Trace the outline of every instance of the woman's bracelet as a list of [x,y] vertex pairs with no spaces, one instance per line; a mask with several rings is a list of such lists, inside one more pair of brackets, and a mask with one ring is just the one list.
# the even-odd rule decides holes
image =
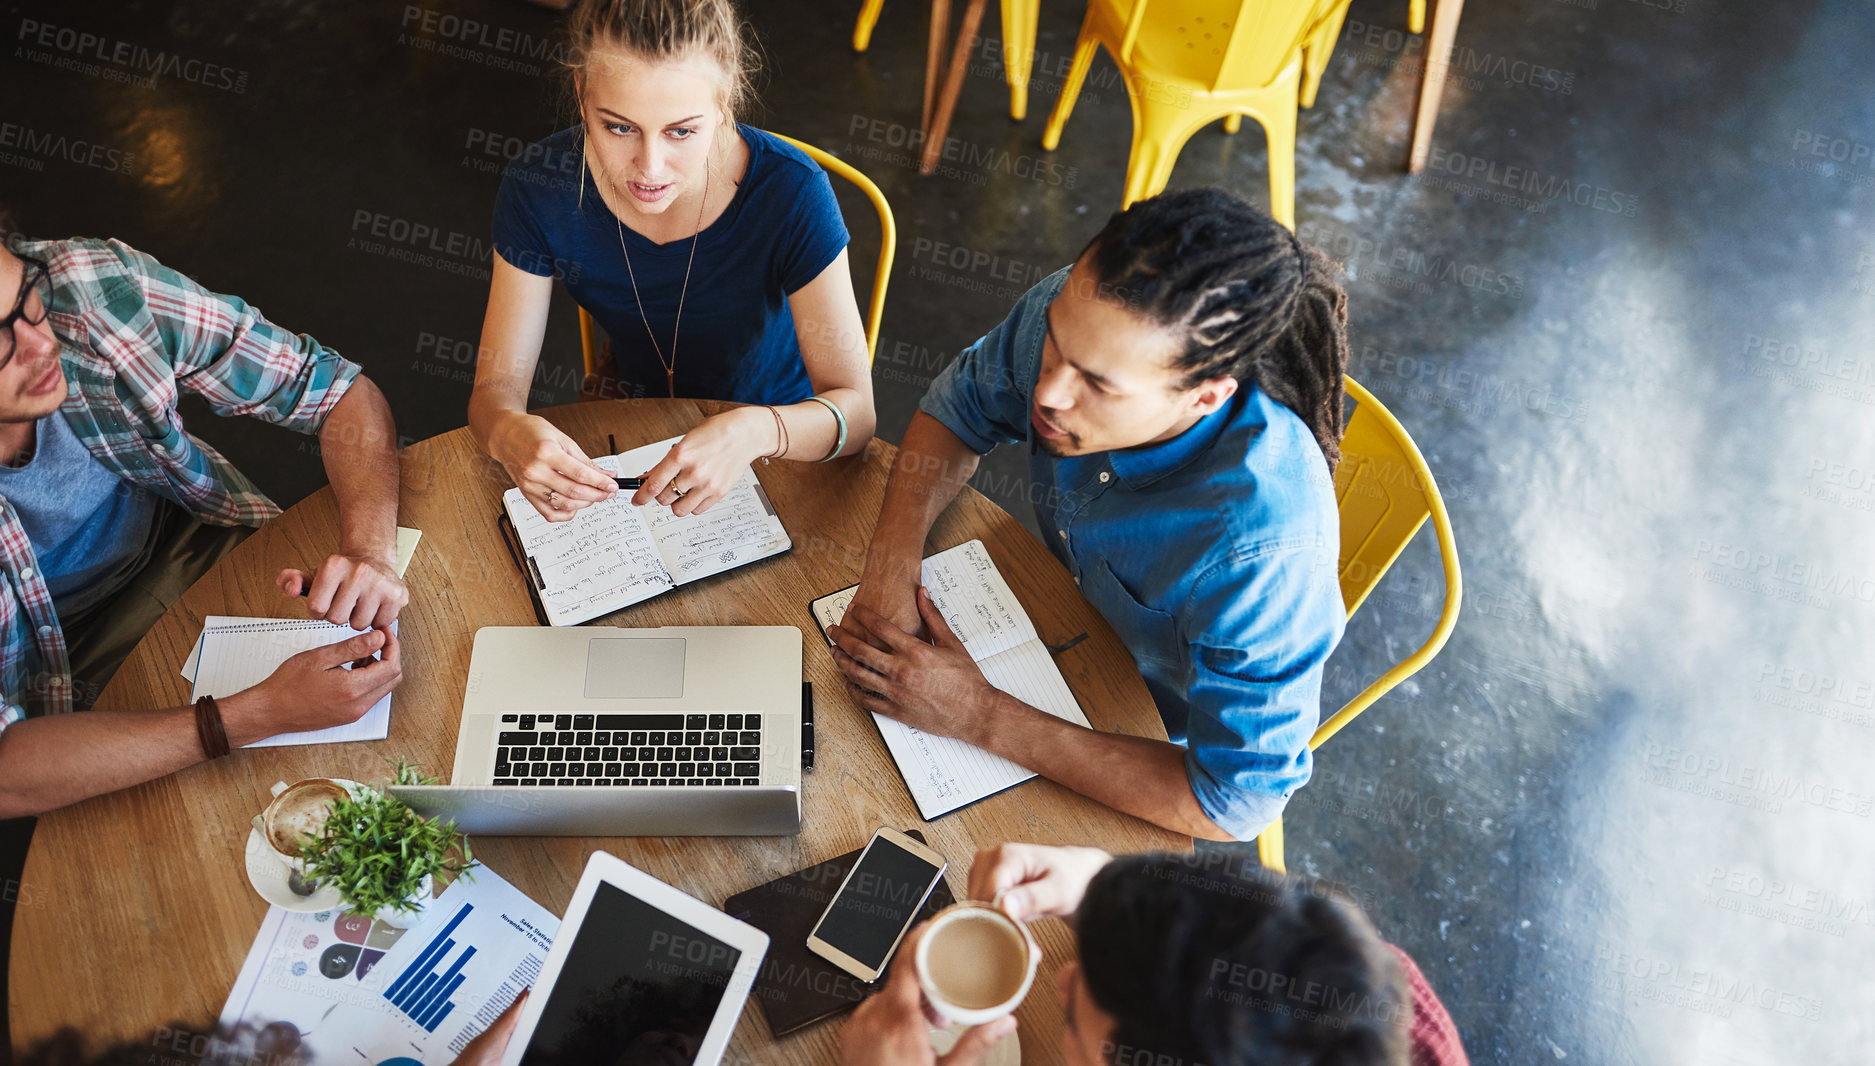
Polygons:
[[833,401],[819,395],[815,395],[808,398],[812,401],[820,403],[832,412],[837,422],[837,439],[830,453],[819,462],[827,462],[839,456],[843,451],[846,444],[848,433],[847,422],[842,411]]
[[789,443],[785,423],[776,407],[769,405],[768,409],[773,417],[777,428],[777,449],[764,458],[765,463],[771,458],[783,456],[788,451]]

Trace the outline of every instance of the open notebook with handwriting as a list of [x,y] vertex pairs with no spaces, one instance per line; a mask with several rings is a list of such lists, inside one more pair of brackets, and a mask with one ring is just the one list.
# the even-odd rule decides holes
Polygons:
[[[623,489],[608,500],[583,508],[568,522],[548,523],[516,487],[503,494],[504,506],[519,543],[529,583],[549,625],[575,625],[662,594],[672,588],[785,552],[793,545],[752,468],[744,471],[734,487],[706,513],[679,517],[655,502],[638,508],[630,503],[632,493]],[[673,438],[595,460],[596,465],[616,477],[638,477],[653,468],[680,438]]]
[[[992,686],[1043,711],[1083,726],[1090,725],[1033,624],[980,540],[971,540],[923,560],[922,579],[938,609]],[[875,713],[873,718],[924,820],[931,821],[1038,776],[1014,762],[957,739],[929,734]],[[810,607],[823,633],[842,618],[858,586],[815,600]]]

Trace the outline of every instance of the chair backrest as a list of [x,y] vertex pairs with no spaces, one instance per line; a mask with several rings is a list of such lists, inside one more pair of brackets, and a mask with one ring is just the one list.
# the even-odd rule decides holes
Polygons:
[[1400,662],[1320,726],[1311,741],[1312,748],[1325,741],[1379,697],[1424,665],[1441,649],[1455,627],[1462,599],[1462,581],[1455,543],[1442,498],[1423,457],[1405,429],[1386,407],[1355,381],[1348,378],[1345,388],[1358,405],[1341,442],[1343,457],[1335,475],[1341,534],[1339,577],[1344,603],[1351,617],[1418,531],[1430,518],[1438,538],[1446,584],[1446,602],[1432,635],[1415,653]]
[[1145,60],[1206,84],[1210,90],[1269,84],[1284,69],[1317,21],[1323,0],[1135,0],[1126,19],[1120,57],[1123,68],[1133,63],[1136,46],[1149,20],[1156,26],[1148,36],[1155,47]]
[[[881,228],[881,243],[866,324],[866,336],[869,364],[876,358],[876,349],[884,305],[896,249],[896,228],[894,215],[884,195],[875,183],[862,172],[820,148],[780,134],[771,134],[801,150],[827,171],[852,182],[868,197],[877,212]],[[593,321],[589,313],[581,306],[579,316],[586,372],[592,374],[598,365],[597,344]]]
[[837,174],[856,185],[873,204],[881,225],[881,242],[866,327],[869,362],[876,357],[876,347],[887,289],[896,248],[896,229],[894,215],[885,196],[875,183],[861,171],[820,148],[780,134],[774,135],[803,151],[831,174]]

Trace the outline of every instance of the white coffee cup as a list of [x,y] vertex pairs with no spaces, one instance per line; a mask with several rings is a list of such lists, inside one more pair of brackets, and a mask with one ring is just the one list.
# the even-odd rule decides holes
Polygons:
[[989,903],[965,900],[946,908],[933,918],[917,946],[914,965],[923,994],[932,1007],[950,1022],[973,1026],[988,1023],[1013,1012],[1028,994],[1041,960],[1041,950],[1024,925]]
[[322,827],[331,802],[351,795],[347,783],[328,778],[310,778],[289,785],[276,784],[272,801],[256,821],[261,840],[280,862],[290,868],[303,873],[304,865],[298,851],[303,833],[318,833]]

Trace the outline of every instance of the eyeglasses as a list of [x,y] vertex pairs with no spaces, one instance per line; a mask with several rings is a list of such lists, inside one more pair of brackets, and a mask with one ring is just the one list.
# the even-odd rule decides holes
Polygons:
[[25,267],[19,294],[13,309],[4,319],[0,319],[0,371],[4,370],[11,362],[16,352],[15,323],[23,321],[30,326],[36,326],[44,322],[48,313],[48,308],[42,295],[36,318],[26,310],[31,295],[40,283],[49,276],[49,265],[43,261],[36,258],[21,256]]

